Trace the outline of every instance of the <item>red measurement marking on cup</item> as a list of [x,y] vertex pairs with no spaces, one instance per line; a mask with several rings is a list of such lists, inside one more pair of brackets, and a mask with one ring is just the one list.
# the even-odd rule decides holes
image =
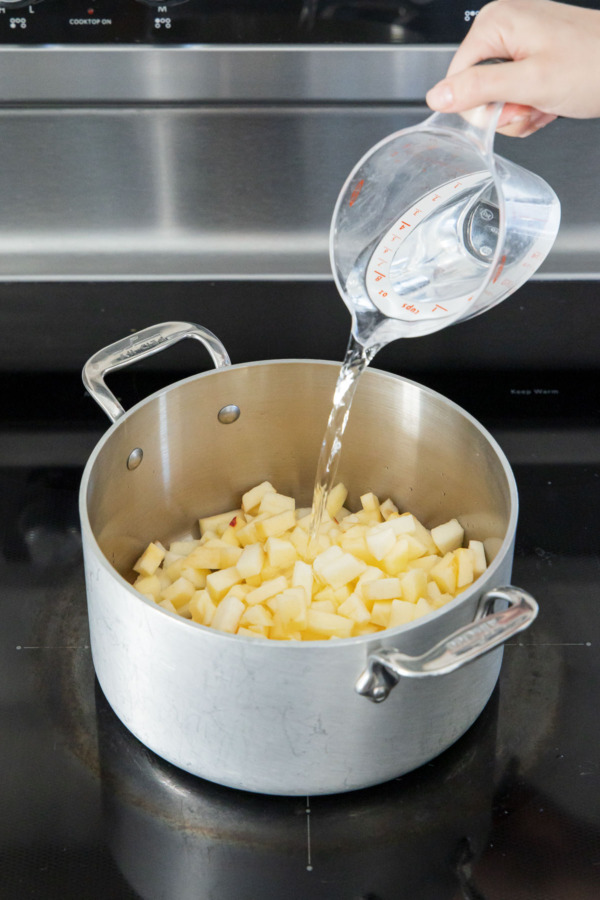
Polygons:
[[444,307],[439,304],[436,304],[432,309],[432,311],[438,310],[438,309],[446,312],[448,311],[447,308]]
[[494,277],[492,281],[495,284],[500,276],[504,267],[506,260],[506,255],[504,255],[499,262],[497,270]]
[[349,206],[352,206],[357,200],[364,185],[364,179],[361,179],[357,184],[353,190],[349,202]]
[[387,276],[383,273],[382,273],[377,270],[376,269],[374,273],[375,275],[375,281],[379,281],[382,279],[386,277]]

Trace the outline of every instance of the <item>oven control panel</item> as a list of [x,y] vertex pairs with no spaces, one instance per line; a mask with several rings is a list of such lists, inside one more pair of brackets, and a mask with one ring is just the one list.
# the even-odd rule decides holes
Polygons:
[[[380,0],[374,3],[363,0],[0,0],[0,45],[197,44],[281,44],[453,44],[462,39],[485,1],[470,3],[466,0]],[[600,9],[600,0],[577,0],[577,4]]]
[[13,44],[175,44],[366,44],[451,43],[461,39],[482,4],[458,0],[382,0],[373,3],[362,0],[0,0],[0,45]]

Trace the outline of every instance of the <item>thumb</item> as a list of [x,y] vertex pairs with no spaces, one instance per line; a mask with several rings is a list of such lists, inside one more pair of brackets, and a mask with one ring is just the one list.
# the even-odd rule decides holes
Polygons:
[[445,78],[428,91],[426,98],[427,103],[433,111],[459,112],[492,102],[508,102],[525,106],[531,106],[531,86],[528,82],[526,61],[508,61],[497,64],[470,67]]

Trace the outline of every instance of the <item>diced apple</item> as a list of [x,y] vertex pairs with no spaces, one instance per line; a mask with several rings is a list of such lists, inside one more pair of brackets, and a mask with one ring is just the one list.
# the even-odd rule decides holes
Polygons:
[[233,595],[229,595],[218,604],[211,623],[212,628],[225,632],[234,633],[237,631],[241,617],[245,609],[245,605],[243,601]]
[[397,538],[394,546],[383,559],[381,563],[383,570],[388,574],[394,576],[406,571],[409,562],[425,554],[426,550],[424,545],[410,534],[406,534]]
[[295,560],[291,582],[293,587],[302,587],[305,592],[306,602],[309,603],[312,597],[313,583],[313,571],[311,566],[302,560]]
[[239,509],[235,509],[227,512],[205,517],[199,518],[199,526],[201,535],[208,531],[212,531],[220,535],[235,517],[243,512]]
[[268,636],[266,630],[267,629],[254,629],[245,627],[240,625],[238,628],[236,633],[241,636],[256,638],[264,638]]
[[431,529],[431,536],[440,553],[444,554],[461,547],[464,539],[464,530],[457,519],[452,519]]
[[361,624],[368,622],[371,616],[370,612],[359,595],[353,592],[338,608],[338,613],[351,619],[355,622]]
[[342,557],[344,552],[341,547],[335,545],[329,547],[317,555],[314,559],[312,565],[316,575],[323,580],[322,575],[324,569],[332,562]]
[[228,593],[229,589],[242,580],[236,567],[232,567],[212,572],[207,576],[206,583],[206,587],[213,601],[217,603]]
[[392,628],[401,626],[413,620],[415,611],[415,603],[396,599],[392,601],[389,619],[388,623],[388,627]]
[[295,510],[295,499],[286,495],[274,492],[268,492],[261,499],[258,509],[259,514],[263,514],[270,516],[289,510]]
[[402,596],[402,592],[400,579],[396,577],[390,578],[383,578],[363,584],[361,588],[363,596],[365,600],[377,601],[398,599]]
[[427,589],[427,574],[422,569],[413,569],[402,576],[400,580],[403,600],[413,604],[417,602],[419,598],[425,594]]
[[139,592],[156,600],[156,599],[162,590],[161,581],[157,575],[153,574],[154,575],[139,575],[133,585]]
[[206,579],[211,570],[198,569],[187,566],[181,568],[181,576],[185,578],[193,584],[196,590],[204,588],[206,585]]
[[177,614],[177,610],[173,604],[169,599],[163,599],[158,605],[172,613]]
[[244,579],[259,575],[263,567],[265,559],[265,554],[262,545],[258,542],[246,545],[235,564],[239,574]]
[[381,561],[392,549],[396,543],[397,538],[392,529],[386,522],[381,525],[374,526],[366,531],[366,543],[369,550],[376,560]]
[[477,578],[485,571],[487,564],[485,550],[483,542],[476,540],[470,540],[468,544],[468,549],[473,553],[473,567],[474,577]]
[[398,507],[394,504],[390,498],[387,498],[380,506],[380,512],[384,520],[388,520],[392,515],[397,515],[399,512]]
[[269,627],[273,622],[273,616],[272,612],[260,604],[252,606],[247,606],[241,618],[240,624],[251,626],[264,626]]
[[287,589],[288,585],[287,579],[281,575],[278,577],[265,581],[259,586],[249,592],[246,596],[246,604],[251,605],[264,602]]
[[323,611],[331,613],[337,613],[337,606],[333,599],[313,599],[310,605],[311,609]]
[[204,590],[196,591],[189,602],[189,608],[193,621],[206,626],[210,625],[216,609],[216,605],[210,597],[208,591]]
[[331,518],[335,518],[343,507],[348,493],[347,489],[344,484],[340,482],[331,490],[326,502],[326,509],[328,514]]
[[256,529],[259,539],[266,541],[270,537],[276,537],[295,527],[296,523],[295,514],[294,510],[290,509],[275,515],[260,520],[255,520]]
[[344,553],[339,557],[329,562],[321,569],[321,577],[330,585],[335,589],[347,584],[356,579],[365,571],[366,567],[365,563],[348,553]]
[[293,631],[303,631],[307,626],[307,603],[304,590],[303,588],[288,588],[276,597],[276,606],[274,624],[277,622],[285,629]]
[[294,565],[298,558],[296,549],[292,543],[288,540],[276,537],[269,537],[266,542],[265,547],[269,564],[276,569],[288,568]]
[[384,628],[388,628],[391,615],[392,603],[394,601],[388,600],[384,600],[382,601],[376,601],[373,605],[371,612],[371,622]]
[[474,574],[473,555],[470,549],[459,547],[454,552],[454,556],[457,580],[457,588],[463,588],[473,582],[474,578]]
[[309,608],[307,612],[307,629],[318,634],[329,636],[334,635],[341,638],[350,637],[354,623],[351,619],[345,617],[334,613],[325,612]]
[[211,570],[220,568],[220,546],[212,546],[208,543],[199,546],[185,558],[185,562],[186,566],[193,567],[198,569]]
[[434,611],[434,608],[431,603],[428,602],[428,600],[422,597],[417,602],[413,607],[414,611],[414,619],[418,618],[428,614]]
[[275,489],[269,481],[264,481],[243,494],[241,504],[243,512],[255,514],[264,495],[268,493],[276,493]]
[[133,566],[134,571],[138,572],[139,574],[149,576],[154,574],[165,558],[165,548],[155,542],[151,542]]
[[456,572],[450,554],[442,558],[439,563],[432,567],[429,573],[429,579],[434,581],[442,592],[454,594],[456,591]]
[[180,577],[168,587],[162,591],[162,599],[170,601],[176,609],[188,602],[196,591],[195,587],[191,582],[184,578]]

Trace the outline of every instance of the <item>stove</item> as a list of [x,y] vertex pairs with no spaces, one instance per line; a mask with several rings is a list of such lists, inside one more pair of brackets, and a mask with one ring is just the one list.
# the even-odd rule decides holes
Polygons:
[[[254,900],[258,897],[322,900],[592,900],[600,891],[600,718],[596,710],[600,683],[600,561],[597,520],[600,507],[600,390],[592,359],[599,342],[584,314],[595,316],[597,288],[593,282],[576,285],[531,284],[487,315],[417,341],[395,342],[373,364],[406,375],[444,393],[476,416],[501,443],[515,471],[521,503],[512,581],[535,595],[541,611],[532,628],[507,643],[499,682],[481,717],[455,745],[420,769],[379,787],[337,796],[281,798],[239,792],[192,777],[161,760],[129,734],[108,705],[96,681],[90,654],[77,502],[82,465],[109,423],[85,392],[68,354],[48,372],[51,351],[58,355],[61,341],[49,329],[39,368],[0,373],[4,403],[0,449],[0,598],[4,621],[0,643],[0,795],[0,898],[142,898],[146,900]],[[290,355],[341,359],[347,331],[346,313],[331,283],[289,285],[296,316],[283,306],[273,320],[270,343],[260,340],[262,307],[242,340],[229,342],[233,362]],[[88,329],[82,336],[81,362],[105,341],[164,317],[187,318],[197,302],[197,285],[165,287],[124,284],[88,296]],[[126,407],[154,390],[208,364],[195,348],[152,359],[113,378]],[[513,344],[509,355],[507,337],[532,324],[550,297],[556,302],[536,340],[554,346],[545,366],[525,366]],[[578,358],[560,322],[576,290],[588,338]],[[227,344],[232,330],[222,295],[236,286],[220,285],[203,318]],[[278,285],[255,286],[267,308]],[[30,339],[9,331],[14,353]],[[475,354],[475,348],[487,343],[487,366]],[[107,302],[122,313],[106,319]],[[330,329],[311,327],[320,314]]]

